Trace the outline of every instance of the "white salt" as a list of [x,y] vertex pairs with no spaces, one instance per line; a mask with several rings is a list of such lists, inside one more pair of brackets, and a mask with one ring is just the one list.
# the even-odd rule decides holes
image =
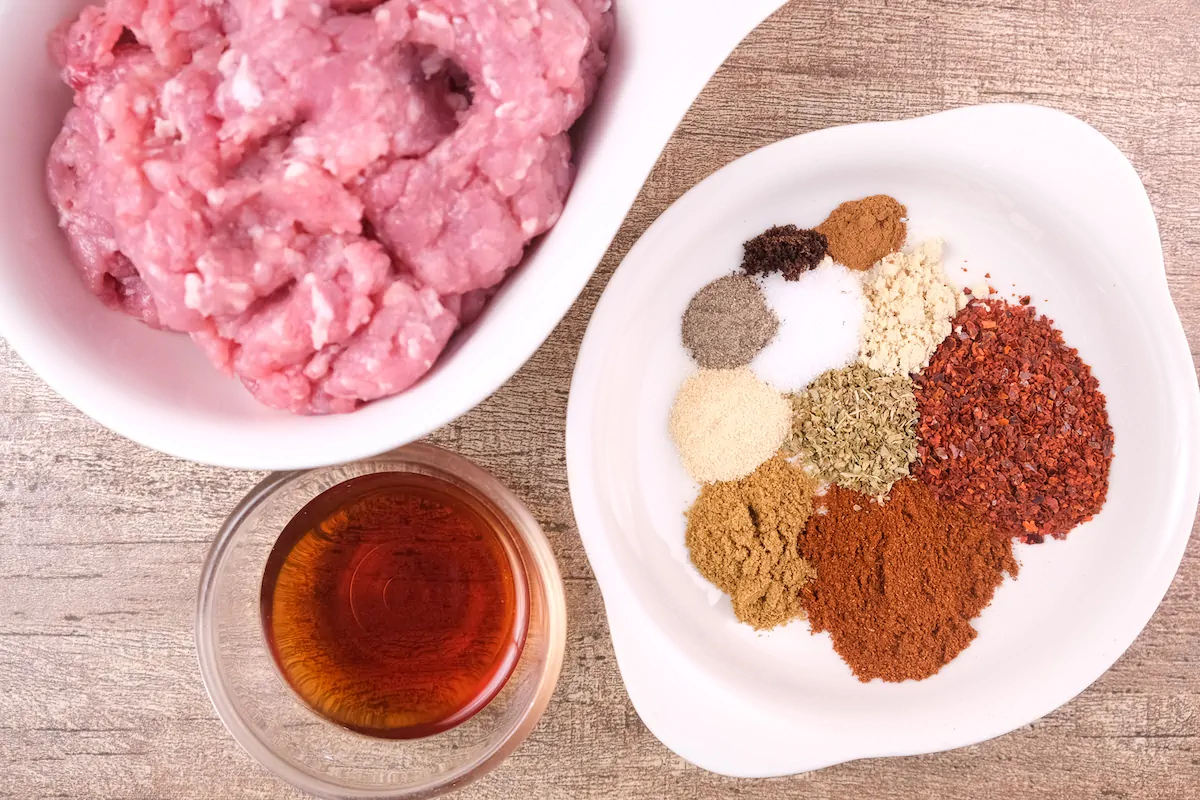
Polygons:
[[751,363],[751,368],[763,380],[782,392],[800,391],[824,371],[848,365],[857,358],[865,307],[860,281],[857,276],[845,267],[827,258],[817,268],[804,274],[796,281],[786,281],[779,272],[767,276],[762,283],[767,302],[781,320],[777,336]]

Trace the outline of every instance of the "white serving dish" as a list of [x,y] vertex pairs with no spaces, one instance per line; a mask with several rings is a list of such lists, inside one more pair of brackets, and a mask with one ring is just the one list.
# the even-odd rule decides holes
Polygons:
[[[571,496],[583,541],[603,593],[620,668],[635,707],[650,729],[671,749],[702,768],[735,776],[768,776],[801,772],[857,758],[917,754],[960,747],[1011,731],[1063,705],[1100,676],[1135,639],[1163,597],[1184,553],[1200,493],[1200,398],[1188,345],[1167,288],[1157,227],[1148,199],[1131,165],[1102,134],[1066,114],[1033,106],[997,105],[961,109],[919,119],[822,130],[773,144],[736,161],[690,190],[652,225],[616,272],[594,314],[577,363],[566,425]],[[706,282],[738,267],[741,242],[772,224],[816,225],[840,200],[887,192],[909,205],[913,242],[931,234],[945,237],[947,274],[967,284],[989,271],[1002,294],[1027,292],[1092,366],[1106,395],[1117,444],[1108,502],[1101,514],[1060,541],[1018,548],[1021,576],[1004,584],[976,624],[979,636],[967,650],[930,680],[898,684],[860,683],[834,652],[826,634],[812,636],[805,621],[762,635],[735,621],[729,603],[687,563],[682,513],[696,493],[667,435],[667,412],[680,382],[693,368],[679,343],[679,318],[692,294]]]
[[326,465],[371,456],[415,440],[473,407],[501,386],[543,342],[585,286],[666,141],[697,93],[735,45],[784,0],[617,0],[617,30],[610,67],[597,102],[577,132],[579,175],[562,219],[505,285],[482,319],[459,337],[431,374],[411,391],[342,417],[300,418],[260,407],[238,383],[217,373],[185,336],[153,331],[102,306],[77,277],[43,187],[44,161],[70,101],[46,52],[46,37],[57,24],[87,4],[84,0],[0,0],[0,187],[0,331],[24,360],[63,397],[106,427],[147,446],[187,459],[238,468],[291,469]]

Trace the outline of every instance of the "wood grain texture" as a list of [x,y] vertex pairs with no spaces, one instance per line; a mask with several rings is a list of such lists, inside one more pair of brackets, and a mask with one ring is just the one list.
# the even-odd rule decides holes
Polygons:
[[[785,780],[735,781],[706,774],[670,754],[643,726],[629,704],[614,661],[600,597],[574,527],[566,486],[562,435],[571,367],[592,308],[612,271],[646,226],[686,189],[724,163],[779,138],[836,124],[905,117],[982,101],[1027,101],[1062,108],[1094,124],[1130,156],[1146,184],[1161,227],[1170,286],[1196,356],[1200,343],[1200,5],[1194,0],[796,0],[751,35],[716,76],[677,131],[594,279],[562,325],[523,370],[490,400],[432,438],[483,463],[523,497],[546,527],[565,575],[572,622],[564,672],[553,703],[540,726],[511,760],[460,795],[465,798],[956,797],[1200,798],[1200,537],[1194,537],[1174,585],[1144,633],[1113,669],[1066,707],[1008,736],[946,754],[856,762]],[[0,343],[0,796],[95,798],[298,798],[235,746],[217,719],[201,686],[192,640],[194,597],[201,562],[219,521],[260,476],[197,466],[152,453],[103,430],[62,402]]]

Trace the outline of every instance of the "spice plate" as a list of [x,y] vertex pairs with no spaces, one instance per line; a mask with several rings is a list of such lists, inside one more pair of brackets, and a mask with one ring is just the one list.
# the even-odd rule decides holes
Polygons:
[[[634,706],[649,728],[671,749],[702,768],[739,777],[797,773],[857,758],[916,754],[960,747],[1006,733],[1061,706],[1099,677],[1135,639],[1165,594],[1184,552],[1200,492],[1200,395],[1186,339],[1168,293],[1156,223],[1146,194],[1129,162],[1100,133],[1066,114],[1034,106],[998,105],[959,109],[919,119],[827,129],[782,141],[739,159],[693,188],[654,223],[617,270],[591,321],[576,367],[567,419],[567,454],[572,500],[584,545],[602,590],[620,668]],[[975,625],[979,635],[968,649],[931,679],[893,684],[859,682],[833,650],[825,633],[814,637],[803,620],[762,634],[736,622],[727,598],[700,576],[688,561],[683,512],[698,493],[668,436],[666,420],[679,385],[694,369],[679,339],[679,319],[696,290],[739,265],[742,242],[774,224],[815,225],[843,199],[875,194],[899,197],[909,208],[909,244],[943,236],[947,276],[962,286],[988,280],[1005,299],[1028,294],[1092,367],[1105,393],[1116,442],[1107,505],[1063,541],[1016,547],[1021,576],[1005,583]],[[837,317],[823,318],[816,302],[806,362],[839,361],[837,337],[820,335]]]

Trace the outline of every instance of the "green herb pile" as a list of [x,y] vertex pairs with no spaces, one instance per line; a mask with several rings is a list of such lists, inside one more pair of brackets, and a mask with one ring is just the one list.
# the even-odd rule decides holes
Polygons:
[[801,455],[812,464],[821,480],[873,496],[885,495],[895,481],[909,475],[909,465],[918,456],[916,428],[918,417],[913,381],[906,375],[885,375],[862,364],[825,372],[804,391],[793,396],[793,430],[787,446],[790,451]]

